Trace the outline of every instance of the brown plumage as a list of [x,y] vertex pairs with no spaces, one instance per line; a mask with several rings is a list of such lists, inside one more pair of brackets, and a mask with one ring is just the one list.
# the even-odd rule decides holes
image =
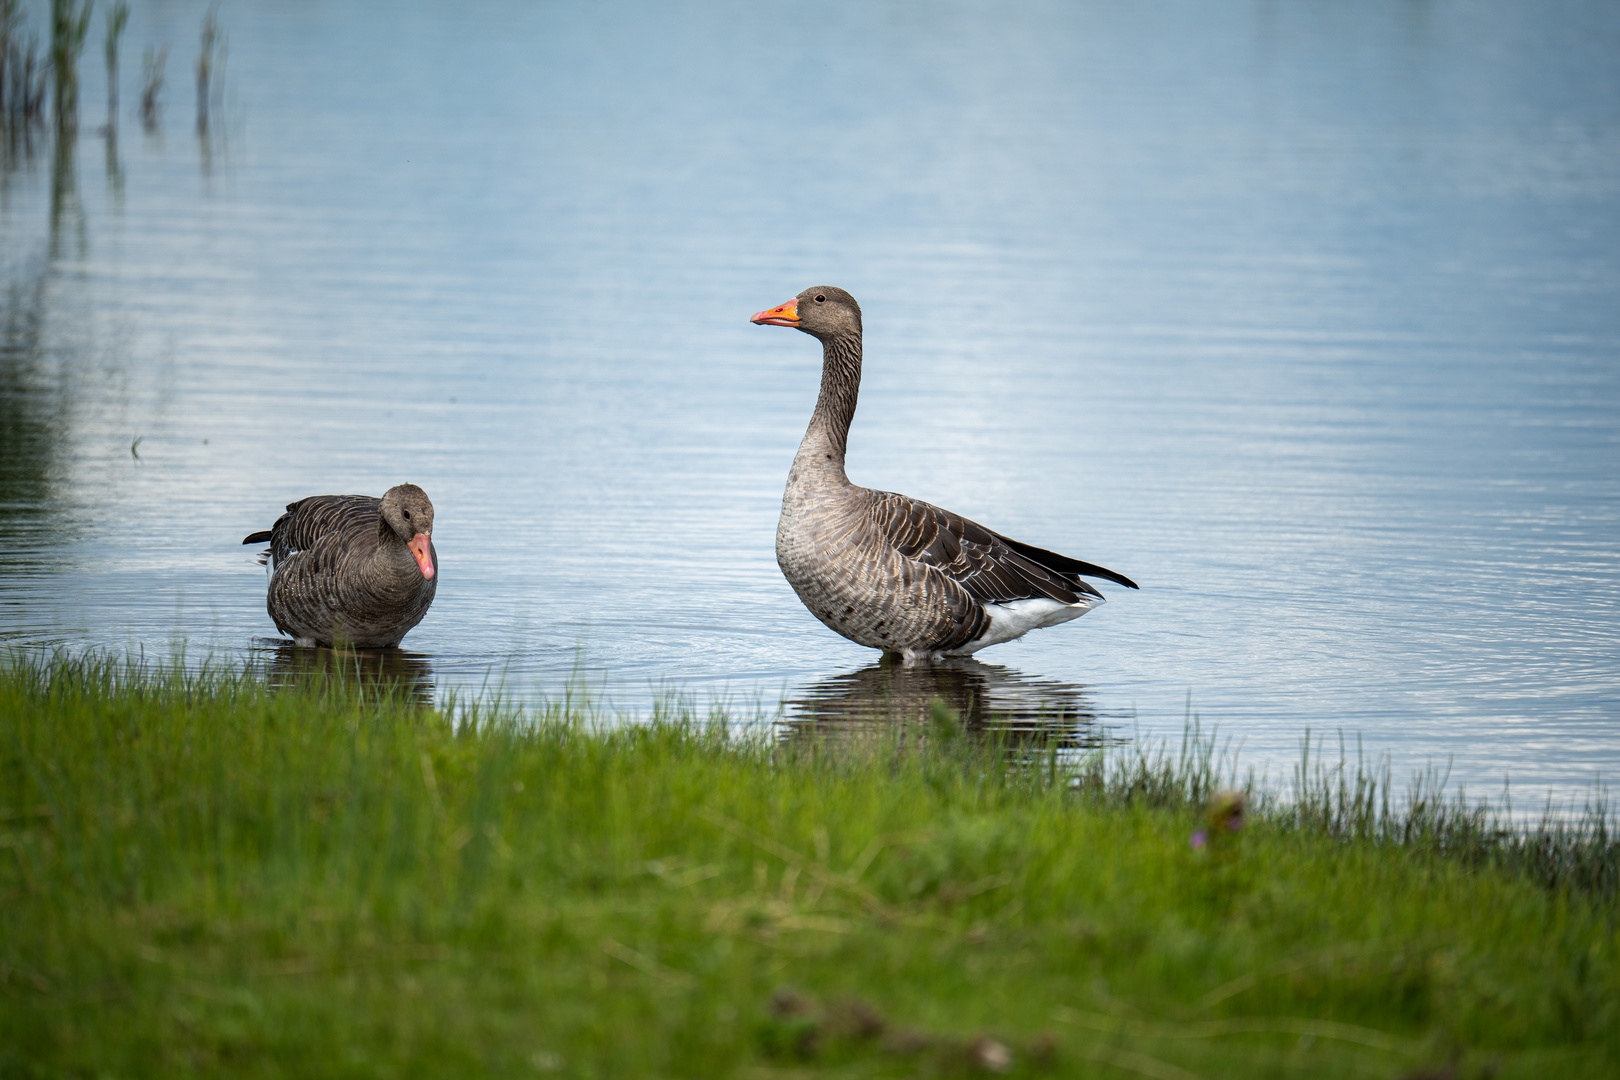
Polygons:
[[822,385],[816,408],[790,471],[777,536],[778,563],[805,605],[824,624],[857,643],[899,654],[909,664],[918,659],[963,654],[1080,616],[1104,599],[1080,575],[1104,578],[1135,589],[1135,582],[1110,570],[1007,538],[968,519],[919,500],[851,484],[844,470],[847,436],[857,403],[862,361],[861,313],[855,299],[842,289],[818,286],[752,318],[756,324],[793,326],[820,339],[824,349]]
[[271,529],[250,534],[243,544],[270,543],[267,555],[273,566],[266,607],[279,629],[302,645],[345,645],[368,648],[393,646],[424,617],[436,593],[438,559],[431,540],[434,510],[425,492],[413,484],[393,486],[381,499],[354,495],[309,497],[290,504]]

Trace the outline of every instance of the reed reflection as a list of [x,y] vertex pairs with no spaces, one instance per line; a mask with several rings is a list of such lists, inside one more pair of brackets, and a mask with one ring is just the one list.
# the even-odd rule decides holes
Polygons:
[[1073,750],[1100,747],[1109,740],[1085,686],[1046,678],[1032,678],[1012,669],[963,658],[908,668],[887,658],[875,665],[808,684],[784,702],[784,715],[777,734],[784,740],[852,741],[863,737],[926,732],[937,726],[943,706],[950,721],[971,737],[999,739],[1010,747]]
[[82,259],[88,250],[87,228],[78,186],[77,163],[77,140],[70,135],[58,135],[54,144],[51,177],[50,237],[49,253],[53,260],[64,255],[64,235],[70,229],[75,242],[73,255]]
[[431,706],[434,701],[436,685],[430,656],[395,649],[347,650],[302,647],[289,644],[278,644],[261,652],[266,679],[272,689],[323,688],[337,681],[381,693],[412,704]]
[[122,207],[125,187],[124,175],[119,152],[117,129],[109,125],[104,134],[105,152],[105,170],[108,187],[113,196],[115,205]]
[[0,571],[14,584],[16,576],[52,562],[60,534],[68,527],[57,511],[57,494],[64,477],[71,401],[60,379],[53,379],[44,355],[49,265],[42,259],[27,274],[0,283],[0,503],[6,510],[0,517]]

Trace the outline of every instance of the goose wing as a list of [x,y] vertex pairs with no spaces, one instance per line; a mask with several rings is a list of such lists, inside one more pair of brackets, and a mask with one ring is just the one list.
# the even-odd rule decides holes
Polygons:
[[318,554],[360,551],[377,543],[378,498],[354,495],[310,497],[290,503],[268,532],[257,532],[246,538],[244,544],[269,541],[271,558],[278,564],[297,551],[311,551]]
[[935,568],[963,587],[974,599],[982,603],[1001,603],[1043,597],[1069,604],[1084,596],[1102,596],[1081,578],[1081,574],[1100,577],[1134,588],[1138,587],[1130,579],[1102,567],[1011,540],[971,520],[922,501],[894,493],[873,491],[868,513],[873,524],[899,554]]

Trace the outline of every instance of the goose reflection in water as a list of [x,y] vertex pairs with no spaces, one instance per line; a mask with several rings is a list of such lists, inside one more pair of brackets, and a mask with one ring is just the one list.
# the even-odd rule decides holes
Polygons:
[[784,702],[784,717],[778,724],[782,739],[854,740],[863,736],[903,733],[909,728],[932,728],[936,702],[952,710],[964,733],[977,737],[996,736],[1010,745],[1077,750],[1101,747],[1110,741],[1084,685],[1026,676],[1016,670],[967,658],[951,659],[909,668],[887,657],[876,665],[808,684]]
[[[317,688],[340,681],[371,691],[378,691],[410,704],[430,706],[434,700],[436,686],[429,656],[396,649],[361,650],[302,647],[272,639],[275,647],[265,649],[268,661],[264,669],[271,689]],[[260,638],[267,646],[272,642]]]

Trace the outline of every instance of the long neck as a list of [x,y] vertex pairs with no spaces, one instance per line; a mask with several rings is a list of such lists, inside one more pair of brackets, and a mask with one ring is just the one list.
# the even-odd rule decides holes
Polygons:
[[847,480],[844,470],[848,431],[856,409],[861,373],[862,348],[860,335],[829,338],[824,341],[824,359],[821,386],[817,404],[796,458],[796,463],[813,465],[817,471],[830,471]]
[[385,521],[380,521],[378,544],[371,556],[371,573],[378,582],[387,580],[392,587],[414,588],[421,575],[414,558],[406,544]]

